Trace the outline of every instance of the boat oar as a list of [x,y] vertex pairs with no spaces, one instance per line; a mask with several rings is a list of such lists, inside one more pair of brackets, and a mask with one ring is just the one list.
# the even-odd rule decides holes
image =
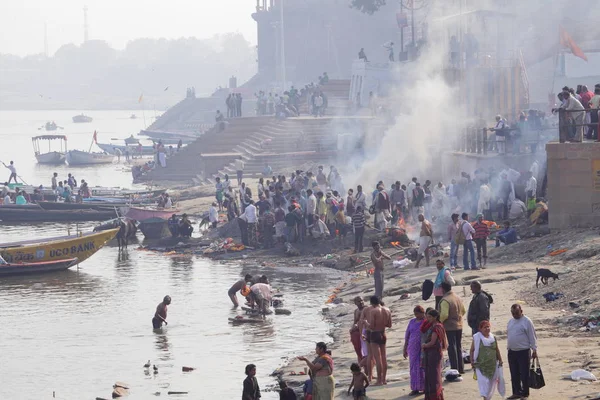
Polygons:
[[25,181],[24,180],[20,175],[17,175],[19,179],[21,179],[24,184],[27,185],[29,184]]

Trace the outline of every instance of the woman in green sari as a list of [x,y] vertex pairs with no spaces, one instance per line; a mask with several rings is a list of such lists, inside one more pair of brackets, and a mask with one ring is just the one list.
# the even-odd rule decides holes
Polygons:
[[504,397],[504,383],[502,370],[503,363],[496,338],[491,334],[491,325],[489,321],[485,320],[479,324],[479,332],[473,336],[473,341],[470,352],[471,361],[475,372],[480,394],[484,400],[491,400],[497,385],[500,394]]
[[335,382],[333,376],[334,363],[331,356],[331,352],[327,350],[327,346],[323,341],[316,344],[315,353],[316,351],[317,356],[313,362],[309,361],[306,357],[298,357],[298,359],[305,362],[310,369],[313,375],[313,388],[312,392],[313,400],[333,400],[334,398]]

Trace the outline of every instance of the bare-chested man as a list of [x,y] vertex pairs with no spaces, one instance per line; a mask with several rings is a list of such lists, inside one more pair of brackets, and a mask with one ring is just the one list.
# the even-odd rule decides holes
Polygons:
[[237,291],[243,291],[247,286],[247,282],[253,281],[252,280],[252,275],[248,274],[244,277],[245,278],[239,280],[231,286],[231,287],[228,292],[228,294],[235,308],[237,308],[239,305],[237,298],[237,294],[236,296]]
[[377,372],[377,383],[374,385],[386,385],[387,366],[386,353],[386,340],[385,329],[392,327],[391,317],[391,313],[389,309],[381,305],[380,299],[376,296],[371,296],[370,301],[371,307],[367,314],[367,318],[366,322],[369,342],[369,353],[376,366]]
[[365,307],[363,299],[359,296],[354,298],[354,303],[357,307],[354,313],[354,321],[353,325],[350,330],[351,342],[353,344],[355,351],[357,355],[358,363],[360,364],[362,360],[367,353],[366,350],[366,342],[362,338],[362,332],[359,328],[359,324],[362,311]]
[[383,273],[384,263],[384,259],[390,260],[391,258],[386,254],[382,252],[380,243],[377,240],[372,242],[373,251],[371,254],[371,260],[373,264],[374,268],[374,275],[375,295],[380,299],[382,299],[384,283],[384,277]]
[[152,319],[153,329],[159,329],[162,327],[163,321],[167,326],[168,324],[166,320],[167,316],[167,306],[171,304],[171,297],[167,295],[164,298],[162,302],[157,305],[156,309],[155,314]]

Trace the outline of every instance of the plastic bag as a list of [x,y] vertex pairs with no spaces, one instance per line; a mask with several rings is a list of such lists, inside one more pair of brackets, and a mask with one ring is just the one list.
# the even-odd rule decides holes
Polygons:
[[591,381],[595,381],[597,380],[596,376],[590,372],[582,369],[578,369],[573,371],[570,375],[570,376],[573,381],[586,380]]

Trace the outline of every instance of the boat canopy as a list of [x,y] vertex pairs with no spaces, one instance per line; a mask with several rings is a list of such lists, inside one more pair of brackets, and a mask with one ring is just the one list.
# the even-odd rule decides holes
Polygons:
[[32,141],[43,140],[54,140],[58,139],[65,140],[66,142],[67,138],[66,135],[39,135],[41,136],[36,136],[32,138]]

